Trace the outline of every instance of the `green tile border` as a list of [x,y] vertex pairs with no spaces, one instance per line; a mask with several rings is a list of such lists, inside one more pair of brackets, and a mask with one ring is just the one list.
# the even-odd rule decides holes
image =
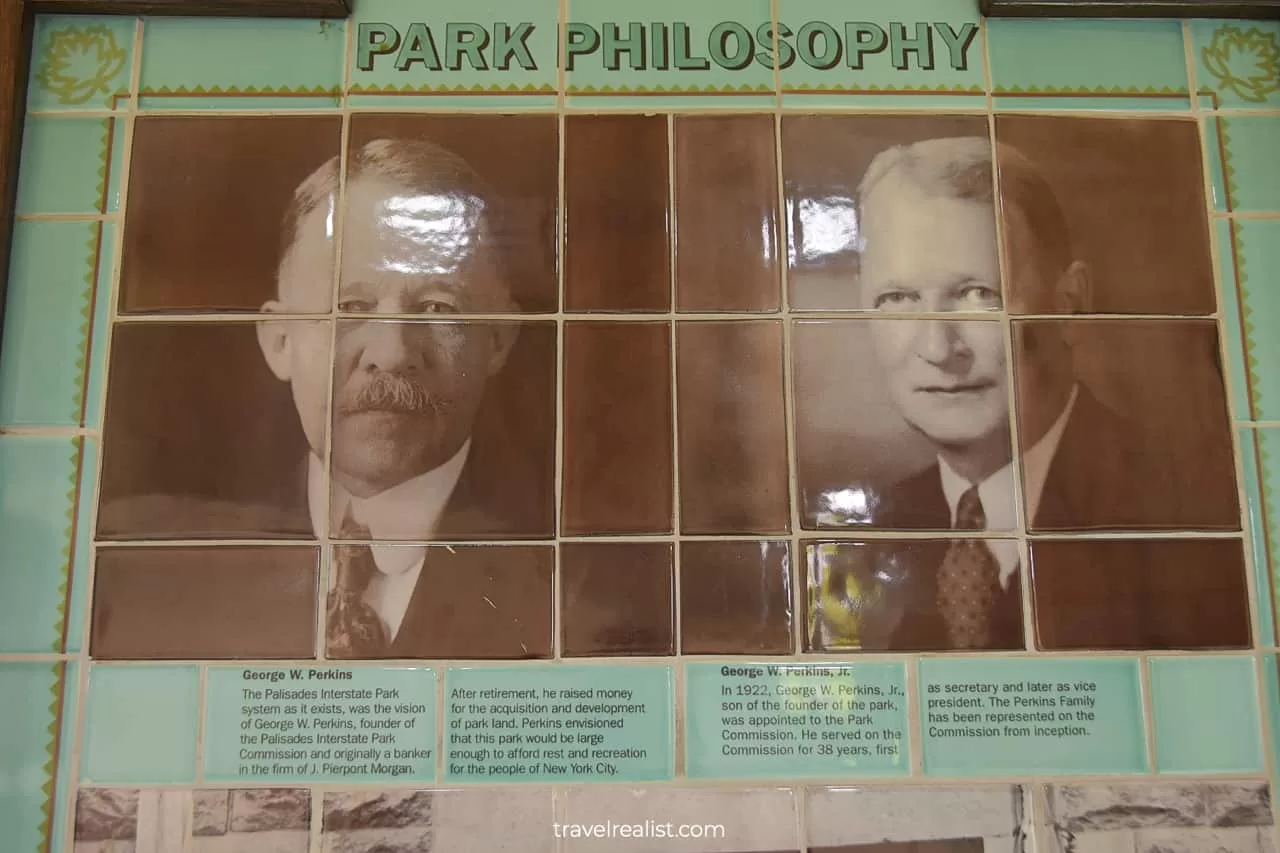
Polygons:
[[[116,110],[121,99],[129,97],[137,18],[130,16],[80,16],[52,14],[38,16],[35,28],[27,111]],[[75,57],[90,57],[97,65],[85,74],[86,69],[73,67]]]
[[[1217,106],[1226,100],[1220,93],[1229,91],[1231,106],[1249,108],[1256,104],[1261,110],[1280,106],[1280,25],[1270,22],[1226,20],[1197,20],[1191,22],[1190,34],[1194,66],[1201,86],[1211,80],[1218,85],[1210,90]],[[1255,68],[1264,72],[1256,75],[1241,74],[1245,69],[1229,67],[1240,54],[1253,49],[1258,61]]]
[[1249,545],[1252,557],[1256,599],[1259,617],[1255,632],[1259,645],[1268,646],[1276,642],[1277,601],[1280,596],[1280,578],[1276,575],[1272,558],[1271,532],[1269,527],[1272,508],[1266,469],[1267,459],[1261,437],[1262,429],[1244,427],[1238,429],[1245,489]]

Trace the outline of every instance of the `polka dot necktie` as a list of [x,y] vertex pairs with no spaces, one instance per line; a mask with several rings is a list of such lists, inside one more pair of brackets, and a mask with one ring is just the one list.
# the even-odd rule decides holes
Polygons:
[[[989,647],[992,641],[992,615],[1000,593],[999,570],[995,558],[983,539],[962,539],[951,543],[939,569],[937,584],[937,605],[945,623],[951,647],[964,649]],[[955,529],[976,530],[986,529],[986,520],[977,487],[973,486],[963,494],[958,504]]]
[[[340,545],[334,548],[333,566],[335,582],[328,595],[327,608],[327,636],[328,656],[334,658],[356,658],[381,656],[387,653],[388,633],[378,615],[363,597],[376,570],[371,549],[366,545]],[[366,527],[357,523],[348,515],[341,525],[337,535],[342,539],[368,540],[371,534]]]

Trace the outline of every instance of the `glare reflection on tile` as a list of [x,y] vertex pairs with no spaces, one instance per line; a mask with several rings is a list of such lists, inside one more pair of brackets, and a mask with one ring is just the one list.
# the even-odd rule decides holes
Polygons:
[[687,541],[681,543],[681,649],[684,654],[789,654],[792,650],[792,583],[788,541]]

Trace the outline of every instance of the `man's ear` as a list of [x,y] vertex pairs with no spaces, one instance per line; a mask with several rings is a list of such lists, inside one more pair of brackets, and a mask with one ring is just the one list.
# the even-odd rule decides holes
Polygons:
[[492,376],[497,374],[504,366],[519,333],[519,324],[515,322],[496,322],[491,327],[491,353],[488,362],[488,374]]
[[[268,367],[277,378],[283,381],[289,381],[291,372],[291,343],[288,324],[283,321],[260,320],[257,324],[257,333],[258,341]],[[277,313],[283,309],[278,301],[273,300],[263,304],[262,311],[268,313]]]
[[1059,278],[1054,291],[1054,313],[1063,314],[1081,314],[1092,310],[1093,300],[1093,287],[1091,271],[1084,262],[1077,260],[1072,262]]

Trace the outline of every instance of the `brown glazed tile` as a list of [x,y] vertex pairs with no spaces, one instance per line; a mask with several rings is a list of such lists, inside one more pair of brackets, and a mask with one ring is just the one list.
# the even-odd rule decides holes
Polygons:
[[1095,649],[1155,650],[1238,648],[1251,646],[1248,596],[1242,546],[1238,540],[1163,539],[1143,540],[1033,541],[1030,546],[1034,611],[1039,648],[1054,650]]
[[565,324],[564,361],[564,454],[562,534],[672,533],[672,496],[673,466],[670,358],[670,327],[668,323],[569,322]]
[[572,311],[666,311],[670,309],[670,276],[667,120],[665,116],[597,115],[566,118],[565,179],[565,269],[566,309]]
[[999,116],[995,121],[1007,269],[1006,291],[1011,312],[1044,314],[1095,313],[1208,314],[1216,309],[1198,126],[1194,120],[1093,118],[1046,116]]
[[[331,326],[326,321],[294,320],[270,324],[271,333],[289,341],[290,352],[275,362],[288,381],[280,381],[268,365],[255,323],[231,322],[117,324],[112,335],[109,390],[105,416],[98,536],[105,539],[314,538],[307,494],[309,436],[322,449]],[[304,411],[309,431],[305,434],[299,407]]]
[[[811,651],[935,651],[957,649],[1019,650],[1025,648],[1018,546],[1015,540],[986,539],[981,540],[882,540],[871,542],[806,542],[806,609],[805,648]],[[939,575],[953,543],[960,549],[973,545],[989,549],[992,570],[999,573],[1001,587],[989,614],[989,632],[984,642],[974,645],[957,642],[950,633],[939,603]]]
[[669,543],[591,543],[571,542],[561,544],[562,650],[565,656],[616,655],[674,655],[673,546]]
[[[466,290],[475,290],[487,273],[483,258],[476,258],[465,247],[478,245],[490,250],[496,273],[511,301],[475,307],[484,313],[556,311],[557,304],[556,233],[559,151],[555,116],[362,115],[351,121],[343,244],[344,278],[370,283],[386,279],[423,285],[441,276],[441,259],[463,257],[465,265],[459,275]],[[396,270],[378,262],[394,254],[397,244],[411,249]],[[428,202],[448,199],[456,205],[425,204],[413,206],[414,197]],[[478,215],[471,223],[457,211],[470,209]],[[368,247],[368,261],[362,260],[360,250]],[[470,233],[477,224],[484,227],[479,234]],[[388,168],[395,170],[395,178],[387,178]]]
[[338,319],[334,382],[330,528],[336,538],[391,540],[459,540],[501,538],[549,538],[554,532],[556,324],[548,321],[507,322],[474,321],[440,322]]
[[1073,320],[1015,321],[1013,329],[1022,466],[1031,528],[1039,531],[1078,530],[1240,529],[1230,422],[1220,368],[1216,326],[1212,320]]
[[683,654],[789,654],[792,650],[792,587],[788,543],[784,541],[687,541],[681,543],[681,649]]
[[99,549],[96,562],[90,651],[96,659],[290,659],[314,657],[318,554],[315,547],[213,547]]
[[674,119],[675,158],[676,288],[677,309],[683,311],[775,311],[780,304],[778,191],[773,117],[765,115],[746,116],[685,116]]
[[[922,276],[942,282],[973,271],[959,268],[967,262],[990,263],[992,284],[998,279],[988,129],[985,118],[974,116],[785,116],[781,122],[791,308],[806,310],[870,310],[875,307],[863,282],[864,266],[880,233],[892,233],[894,244],[914,247],[895,260],[909,259],[910,266],[895,270],[890,278],[913,281]],[[937,171],[958,174],[966,202],[946,197],[935,190],[915,191],[915,184],[937,182],[929,176]],[[889,186],[894,190],[883,197],[900,203],[888,208],[874,202],[865,213],[859,209],[864,179],[870,172],[875,185]],[[946,209],[936,216],[917,214],[925,205]],[[891,162],[924,164],[912,169],[887,169]],[[933,223],[932,227],[909,227],[918,223]],[[953,247],[951,252],[938,251],[943,245]],[[931,310],[950,310],[946,305]]]
[[784,533],[790,530],[783,366],[783,328],[779,321],[750,322],[678,322],[677,327],[677,373],[680,468],[681,528],[685,534]]
[[333,561],[334,583],[338,583],[340,561],[348,561],[358,575],[362,566],[366,577],[379,578],[373,573],[422,564],[418,580],[409,597],[401,624],[394,633],[387,631],[374,641],[365,633],[366,642],[350,644],[333,613],[334,593],[331,589],[326,639],[328,658],[492,659],[548,658],[552,651],[554,549],[548,545],[430,546],[336,546]]
[[[120,285],[120,312],[256,311],[277,296],[277,272],[286,238],[284,222],[296,188],[340,152],[342,118],[335,116],[213,117],[142,116],[135,122]],[[332,239],[317,245],[319,263],[332,267]],[[295,313],[329,310],[330,298],[299,307]]]
[[802,526],[806,529],[865,528],[948,530],[953,527],[961,494],[977,483],[985,515],[984,530],[1013,530],[1018,526],[1013,478],[1004,330],[995,320],[877,319],[798,321],[793,325],[796,437]]

